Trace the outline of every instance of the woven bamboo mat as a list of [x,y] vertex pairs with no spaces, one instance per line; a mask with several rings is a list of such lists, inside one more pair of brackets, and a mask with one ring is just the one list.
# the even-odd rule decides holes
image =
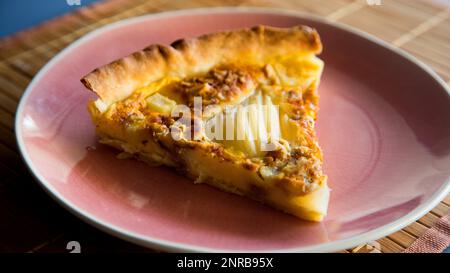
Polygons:
[[[104,234],[76,219],[53,202],[34,182],[21,160],[17,150],[13,128],[14,116],[19,99],[32,78],[49,59],[77,38],[103,25],[126,18],[144,14],[176,9],[213,6],[253,6],[276,7],[302,11],[323,16],[333,21],[338,21],[366,31],[411,53],[432,67],[446,82],[450,84],[450,8],[430,1],[408,0],[381,0],[382,6],[370,6],[366,0],[286,0],[282,1],[270,0],[193,0],[189,1],[153,0],[111,0],[88,6],[7,38],[0,40],[0,178],[0,214],[5,224],[0,225],[0,251],[31,252],[65,252],[67,241],[78,240],[83,247],[83,252],[130,252],[150,251]],[[401,252],[446,214],[450,212],[450,195],[443,202],[419,220],[404,229],[379,240],[344,252],[366,252],[382,250],[380,252]]]

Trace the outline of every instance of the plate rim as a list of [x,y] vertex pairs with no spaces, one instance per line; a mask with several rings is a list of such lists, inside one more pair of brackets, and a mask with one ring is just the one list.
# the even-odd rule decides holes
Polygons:
[[68,200],[51,185],[33,164],[25,148],[20,121],[28,97],[36,84],[54,64],[72,50],[83,43],[95,38],[103,33],[118,27],[143,21],[186,15],[199,15],[211,13],[253,13],[292,16],[306,19],[329,25],[354,34],[393,52],[415,64],[434,79],[450,96],[450,87],[439,77],[435,71],[412,55],[374,36],[363,31],[339,22],[331,21],[323,17],[299,11],[295,11],[279,8],[255,7],[210,7],[206,8],[194,8],[161,12],[123,19],[100,27],[87,33],[70,44],[54,56],[39,70],[25,90],[20,99],[16,112],[14,126],[19,152],[29,171],[38,183],[50,197],[67,210],[85,222],[109,234],[141,246],[172,252],[305,252],[333,252],[354,247],[384,237],[397,231],[417,220],[430,211],[450,193],[450,175],[445,181],[441,187],[427,200],[416,208],[396,220],[385,225],[361,234],[347,238],[308,246],[287,248],[261,250],[257,249],[250,249],[238,250],[199,246],[194,244],[179,243],[154,237],[141,235],[102,220],[77,206]]

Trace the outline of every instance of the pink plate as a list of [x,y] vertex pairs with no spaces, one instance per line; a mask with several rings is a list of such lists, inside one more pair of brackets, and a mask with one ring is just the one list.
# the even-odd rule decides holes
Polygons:
[[[96,30],[69,46],[43,68],[30,85],[20,103],[16,121],[16,131],[20,149],[29,168],[49,194],[76,215],[106,232],[145,246],[175,251],[335,251],[373,240],[398,230],[426,213],[448,194],[450,186],[450,92],[444,83],[428,68],[409,55],[391,47],[379,40],[344,26],[328,23],[318,18],[280,10],[219,8],[171,12],[130,19]],[[154,43],[169,43],[177,39],[220,30],[252,26],[260,24],[286,27],[304,23],[317,28],[324,43],[322,58],[326,64],[320,91],[321,97],[318,130],[325,157],[325,168],[332,191],[328,215],[323,223],[306,222],[241,197],[221,192],[205,185],[197,185],[163,167],[151,167],[133,160],[117,160],[116,151],[98,144],[86,108],[87,101],[93,97],[78,80],[94,68]]]

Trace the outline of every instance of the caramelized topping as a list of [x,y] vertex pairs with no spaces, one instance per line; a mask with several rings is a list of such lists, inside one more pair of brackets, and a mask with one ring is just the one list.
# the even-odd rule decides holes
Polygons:
[[201,97],[203,106],[231,102],[238,97],[250,89],[255,85],[252,75],[252,71],[249,69],[225,68],[215,68],[202,77],[195,77],[181,81],[177,87],[177,90],[182,93],[189,107],[194,107],[194,97]]

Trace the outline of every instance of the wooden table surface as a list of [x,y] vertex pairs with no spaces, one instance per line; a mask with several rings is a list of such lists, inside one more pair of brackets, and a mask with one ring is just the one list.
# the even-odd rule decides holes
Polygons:
[[[27,170],[18,153],[13,128],[14,116],[19,99],[32,78],[49,59],[73,41],[88,32],[106,24],[129,17],[169,10],[211,6],[258,6],[283,8],[311,13],[361,29],[411,53],[432,67],[446,82],[450,84],[450,8],[438,2],[414,0],[381,0],[381,6],[367,4],[376,0],[237,0],[193,0],[189,1],[165,0],[111,0],[88,6],[7,38],[0,40],[0,215],[2,221],[0,225],[0,252],[68,252],[65,247],[69,241],[79,241],[83,252],[153,252],[103,233],[81,221],[54,202],[38,185]],[[443,202],[419,220],[400,231],[363,246],[342,252],[369,252],[372,244],[383,252],[401,252],[446,214],[450,212],[450,195]]]

